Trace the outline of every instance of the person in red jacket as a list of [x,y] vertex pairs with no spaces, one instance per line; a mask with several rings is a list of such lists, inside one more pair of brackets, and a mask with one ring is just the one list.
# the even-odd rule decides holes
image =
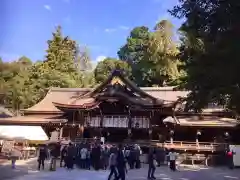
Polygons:
[[226,153],[228,165],[229,169],[233,169],[234,168],[233,157],[235,153],[233,151],[229,150],[226,152]]

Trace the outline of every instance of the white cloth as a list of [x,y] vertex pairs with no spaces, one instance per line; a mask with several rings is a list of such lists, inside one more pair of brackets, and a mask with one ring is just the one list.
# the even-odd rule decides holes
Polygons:
[[130,150],[125,150],[125,157],[129,157],[130,153]]
[[80,152],[81,155],[81,159],[86,159],[88,150],[86,148],[82,148]]
[[177,158],[177,153],[175,152],[169,152],[168,157],[169,155],[169,160],[172,161],[176,160]]

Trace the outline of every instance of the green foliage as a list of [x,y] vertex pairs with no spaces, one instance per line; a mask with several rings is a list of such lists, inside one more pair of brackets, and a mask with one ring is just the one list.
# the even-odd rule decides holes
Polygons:
[[184,0],[180,0],[180,5],[175,7],[171,12],[175,17],[185,17],[186,19],[181,28],[183,33],[180,57],[184,64],[188,75],[186,81],[185,87],[191,91],[189,98],[188,108],[198,111],[210,102],[212,102],[225,105],[234,110],[240,113],[240,79],[238,75],[240,64],[238,51],[240,46],[239,19],[240,11],[237,10],[240,2],[231,0],[227,1],[218,1],[200,0],[195,2]]
[[109,76],[114,69],[120,69],[124,71],[126,75],[126,76],[130,77],[131,73],[131,69],[129,65],[126,62],[118,60],[117,59],[109,57],[98,63],[94,71],[96,82],[99,83],[106,81]]
[[2,61],[0,61],[0,71],[1,93],[2,91],[6,94],[5,103],[15,111],[24,108],[31,106],[37,103],[45,94],[47,89],[51,87],[89,87],[93,86],[95,82],[93,78],[93,73],[88,71],[91,65],[90,60],[88,53],[85,49],[80,50],[76,42],[72,40],[67,36],[63,36],[61,29],[61,27],[57,27],[57,28],[53,35],[52,39],[48,41],[48,47],[46,56],[44,61],[39,61],[33,64],[29,58],[25,57],[21,57],[16,61],[9,63],[5,63]]
[[132,76],[133,80],[137,85],[142,86],[148,86],[150,81],[149,75],[150,77],[151,73],[151,67],[148,61],[147,57],[145,55],[147,51],[148,45],[148,43],[150,39],[151,34],[149,31],[148,27],[142,26],[141,27],[137,27],[133,29],[130,33],[130,35],[127,39],[127,41],[125,45],[121,47],[119,51],[118,50],[118,55],[120,59],[128,63],[132,69]]
[[44,66],[49,68],[50,69],[54,69],[61,72],[71,73],[75,73],[76,72],[75,63],[75,59],[77,58],[77,54],[78,50],[77,43],[69,38],[68,36],[64,37],[62,34],[61,28],[59,25],[56,30],[57,31],[53,33],[53,39],[48,41],[48,46],[46,58],[44,62]]
[[182,74],[179,69],[179,65],[181,65],[177,57],[179,51],[178,50],[177,45],[173,40],[173,25],[169,22],[164,20],[156,24],[154,31],[150,32],[148,28],[143,26],[134,28],[131,32],[126,44],[120,48],[118,52],[119,58],[124,61],[128,62],[132,69],[132,73],[133,79],[139,86],[162,86],[166,84],[173,84],[177,83]]

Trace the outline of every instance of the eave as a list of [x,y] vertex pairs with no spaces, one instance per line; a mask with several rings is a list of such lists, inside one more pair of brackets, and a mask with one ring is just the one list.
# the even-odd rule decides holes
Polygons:
[[8,118],[0,118],[0,125],[34,125],[38,124],[39,125],[43,124],[56,123],[66,123],[67,121],[67,120],[64,116],[46,115],[41,115],[35,116],[31,115],[29,116],[16,116]]
[[95,109],[99,107],[100,102],[95,102],[91,104],[85,104],[81,105],[77,104],[65,104],[61,103],[53,102],[54,106],[60,110],[65,112],[70,111],[88,110],[90,110]]

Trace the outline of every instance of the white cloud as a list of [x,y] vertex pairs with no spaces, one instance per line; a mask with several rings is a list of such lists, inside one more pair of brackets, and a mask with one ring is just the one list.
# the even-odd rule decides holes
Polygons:
[[102,61],[108,57],[101,55],[97,57],[95,61],[95,62],[99,62]]
[[110,33],[115,32],[117,30],[113,28],[108,28],[104,30],[105,32]]
[[44,5],[44,8],[49,11],[51,11],[51,6],[49,5]]
[[105,57],[107,56],[101,55],[97,57],[92,63],[92,69],[95,69],[97,65],[97,64],[107,58]]
[[119,26],[120,29],[125,30],[129,30],[130,28],[126,26]]

